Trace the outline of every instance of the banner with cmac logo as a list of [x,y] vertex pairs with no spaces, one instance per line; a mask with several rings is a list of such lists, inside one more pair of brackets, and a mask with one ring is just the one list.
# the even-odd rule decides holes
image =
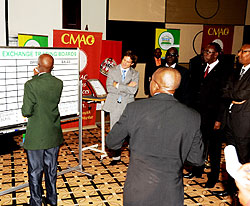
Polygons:
[[[98,32],[94,32],[70,30],[53,30],[53,47],[74,48],[80,48],[80,77],[83,81],[83,96],[88,96],[92,95],[92,94],[86,83],[88,79],[99,79],[99,72],[101,52],[102,38],[102,33]],[[95,125],[96,115],[96,104],[94,103],[88,104],[87,102],[83,102],[83,125],[84,127],[88,126]],[[78,126],[74,124],[69,127],[74,127]]]
[[210,42],[215,42],[219,44],[225,55],[226,54],[231,54],[232,50],[233,41],[234,31],[234,26],[228,25],[205,25],[204,24],[203,29],[202,47],[201,49],[205,48]]

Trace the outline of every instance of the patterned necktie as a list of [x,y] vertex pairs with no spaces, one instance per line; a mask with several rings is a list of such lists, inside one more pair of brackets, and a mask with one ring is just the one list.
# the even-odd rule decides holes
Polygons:
[[239,80],[241,80],[242,76],[243,77],[245,70],[246,69],[242,68],[240,74],[240,76]]
[[208,75],[210,66],[207,66],[207,68],[204,75],[204,78]]
[[125,73],[126,75],[126,70],[122,70],[122,82],[124,82],[126,76]]
[[[126,75],[126,70],[122,70],[122,82],[124,82],[126,76],[125,73]],[[118,103],[121,103],[122,98],[120,95],[117,100]]]

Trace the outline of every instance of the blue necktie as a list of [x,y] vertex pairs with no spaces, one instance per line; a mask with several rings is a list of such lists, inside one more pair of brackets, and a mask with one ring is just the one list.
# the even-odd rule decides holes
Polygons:
[[124,82],[125,78],[126,70],[122,70],[122,82]]
[[[126,76],[125,73],[126,75],[126,70],[122,70],[122,82],[124,82]],[[118,103],[122,103],[121,102],[122,97],[120,95],[117,100]]]

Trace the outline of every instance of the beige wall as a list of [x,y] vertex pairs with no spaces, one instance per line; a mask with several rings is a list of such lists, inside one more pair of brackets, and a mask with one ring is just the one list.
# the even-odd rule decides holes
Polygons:
[[98,32],[102,32],[103,34],[103,38],[105,41],[106,37],[106,11],[107,1],[105,0],[82,0],[81,2],[82,12],[81,25],[81,29],[84,30],[86,25],[88,25],[88,27],[89,31]]
[[[169,29],[180,29],[180,41],[179,58],[179,62],[182,63],[188,63],[190,58],[191,58],[196,55],[193,49],[193,40],[196,34],[201,31],[203,30],[203,25],[185,24],[166,24],[166,28]],[[200,53],[201,47],[202,37],[202,33],[200,33],[197,37],[195,41],[195,48],[198,53]]]
[[[61,1],[57,1],[45,0],[41,1],[27,0],[24,1],[16,0],[9,1],[9,34],[12,36],[17,36],[18,33],[30,34],[49,35],[49,45],[52,46],[52,40],[53,29],[62,29],[62,6]],[[46,10],[46,15],[45,13]]]
[[109,20],[113,20],[132,21],[137,21],[156,22],[165,22],[165,0],[109,0]]
[[[45,0],[41,1],[35,0],[10,0],[9,3],[9,32],[10,36],[17,36],[19,33],[30,34],[47,35],[49,38],[49,46],[53,46],[53,29],[62,29],[62,1]],[[82,12],[81,27],[83,31],[87,23],[90,31],[97,32],[103,32],[103,39],[106,39],[106,0],[81,0]]]
[[5,46],[6,44],[6,37],[5,22],[5,0],[0,0],[0,46]]
[[241,47],[242,46],[243,38],[244,26],[235,26],[234,29],[234,36],[233,40],[232,53],[233,54],[237,55],[238,51]]
[[145,68],[145,64],[139,63],[138,65],[137,63],[135,70],[139,72],[139,88],[135,98],[144,98],[148,97],[144,94],[144,82]]
[[[177,23],[188,23],[211,24],[239,24],[243,25],[245,20],[245,13],[247,2],[247,0],[219,0],[221,1],[215,0],[201,0],[197,1],[193,0],[167,0],[166,11],[166,22]],[[195,9],[195,8],[197,8],[197,13]]]
[[248,1],[247,10],[246,14],[246,18],[245,25],[250,25],[250,1]]

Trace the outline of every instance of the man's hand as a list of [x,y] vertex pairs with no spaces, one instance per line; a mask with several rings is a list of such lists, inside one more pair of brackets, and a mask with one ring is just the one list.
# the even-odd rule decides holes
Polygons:
[[39,71],[37,67],[36,66],[33,70],[34,74],[35,75],[39,74]]
[[214,130],[219,130],[221,126],[221,122],[216,121],[214,125]]
[[[249,184],[243,185],[240,183],[236,181],[236,184],[239,189],[239,195],[238,195],[240,202],[243,206],[247,205],[247,204],[250,200],[250,186]],[[238,171],[239,173],[242,177],[243,178],[250,181],[250,163],[245,163],[247,164],[242,165]]]
[[237,101],[232,101],[233,104],[242,104],[246,102],[246,100],[244,100],[239,102]]
[[133,87],[134,87],[138,84],[136,82],[132,81],[128,84],[128,86]]

